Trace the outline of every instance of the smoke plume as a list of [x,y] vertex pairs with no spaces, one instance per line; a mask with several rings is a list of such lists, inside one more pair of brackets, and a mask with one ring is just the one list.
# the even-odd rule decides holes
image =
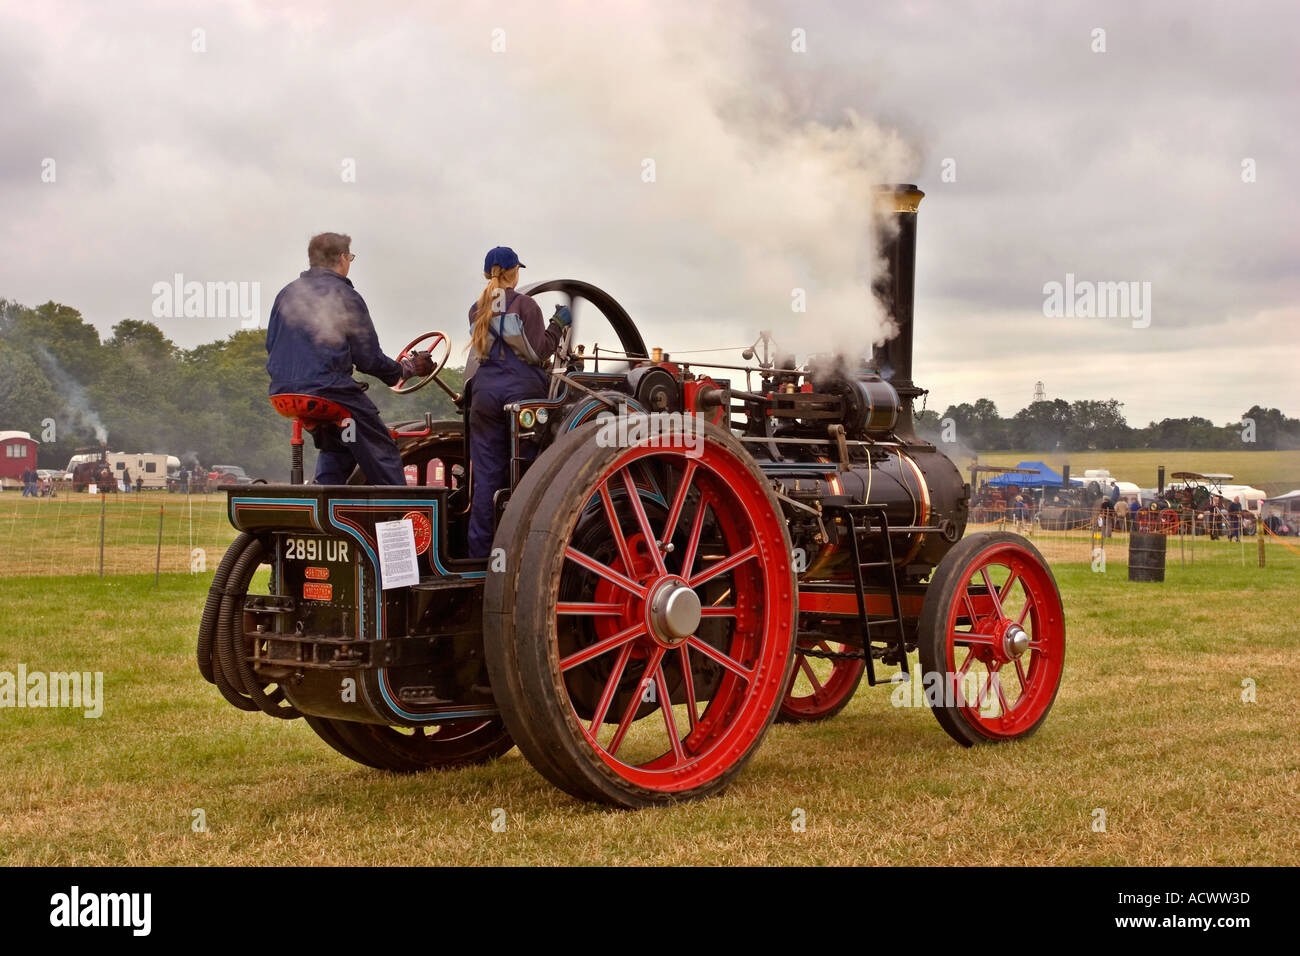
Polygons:
[[[623,168],[652,159],[654,181],[643,186],[644,200],[628,213],[679,234],[682,268],[663,283],[676,292],[683,281],[693,286],[672,298],[700,317],[730,314],[754,330],[771,329],[782,347],[801,354],[833,350],[849,356],[861,355],[896,332],[871,293],[871,276],[883,267],[873,237],[873,185],[908,180],[915,171],[919,151],[898,132],[871,119],[871,89],[837,87],[831,76],[843,68],[811,49],[797,53],[790,23],[764,19],[750,6],[729,2],[708,6],[670,2],[641,9],[646,29],[618,33],[575,28],[575,17],[564,16],[564,28],[535,38],[551,54],[526,77],[537,100],[575,105],[585,124],[600,131],[596,144],[607,162]],[[724,273],[691,279],[692,249],[732,252],[734,265]],[[591,82],[597,76],[619,78],[616,86]],[[806,311],[797,311],[799,292],[803,289]],[[637,238],[627,235],[623,245],[635,248]]]
[[36,347],[37,358],[44,372],[64,398],[67,409],[73,421],[92,431],[99,442],[107,442],[108,431],[97,412],[93,409],[84,388],[64,369],[54,356],[44,345]]

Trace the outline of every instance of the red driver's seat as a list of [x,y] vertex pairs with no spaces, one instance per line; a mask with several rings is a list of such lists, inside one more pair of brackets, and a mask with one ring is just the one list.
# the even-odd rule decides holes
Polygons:
[[292,453],[291,484],[303,484],[303,429],[310,431],[323,424],[341,425],[352,415],[346,408],[328,399],[306,394],[285,393],[270,396],[270,402],[279,414],[292,420],[293,426],[291,442]]

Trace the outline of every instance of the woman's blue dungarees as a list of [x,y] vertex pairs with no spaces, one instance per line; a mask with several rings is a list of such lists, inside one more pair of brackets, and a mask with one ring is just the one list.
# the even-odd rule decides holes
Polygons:
[[[472,378],[470,417],[470,454],[473,477],[472,501],[468,534],[468,548],[470,557],[488,557],[491,550],[494,530],[493,499],[496,492],[509,485],[511,451],[509,417],[503,409],[506,404],[543,397],[547,394],[547,377],[544,371],[520,358],[507,344],[500,334],[498,316],[494,316],[489,328],[490,347],[488,357],[481,360]],[[518,293],[510,289],[504,312],[509,313]]]

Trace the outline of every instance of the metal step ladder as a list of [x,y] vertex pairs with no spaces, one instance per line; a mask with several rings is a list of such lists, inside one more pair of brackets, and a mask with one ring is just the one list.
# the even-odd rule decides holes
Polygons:
[[[832,504],[823,509],[833,517],[838,514],[844,517],[848,532],[868,682],[872,686],[877,684],[872,652],[872,628],[893,626],[897,630],[892,649],[903,675],[909,675],[900,597],[890,528],[885,504]],[[869,619],[865,597],[865,571],[875,568],[886,568],[893,617]],[[862,561],[861,537],[883,536],[885,560]]]

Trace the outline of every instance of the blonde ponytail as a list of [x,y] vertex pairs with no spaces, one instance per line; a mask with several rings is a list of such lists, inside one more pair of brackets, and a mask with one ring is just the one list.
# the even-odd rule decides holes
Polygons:
[[470,345],[480,360],[487,358],[489,349],[489,327],[499,295],[504,302],[504,291],[515,287],[518,277],[519,266],[503,271],[500,266],[493,265],[490,273],[483,273],[488,282],[478,300],[472,329]]

